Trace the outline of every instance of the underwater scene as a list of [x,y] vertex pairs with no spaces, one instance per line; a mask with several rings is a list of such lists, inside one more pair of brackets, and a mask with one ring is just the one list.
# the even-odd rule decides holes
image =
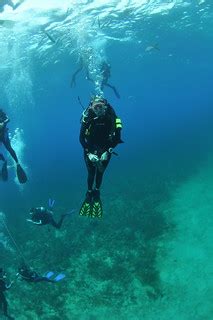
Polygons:
[[213,320],[213,218],[213,93],[212,88],[213,60],[213,0],[0,0],[0,319],[37,320]]

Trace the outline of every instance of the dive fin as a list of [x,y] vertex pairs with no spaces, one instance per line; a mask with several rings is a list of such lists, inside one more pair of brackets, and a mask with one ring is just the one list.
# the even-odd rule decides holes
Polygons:
[[59,281],[60,281],[65,278],[65,274],[61,273],[57,275],[54,279],[54,281],[58,282]]
[[49,208],[53,208],[55,204],[55,200],[50,198],[48,200],[48,204]]
[[103,212],[102,207],[102,203],[100,199],[96,199],[98,200],[94,200],[92,206],[91,217],[94,218],[102,218]]
[[79,212],[79,215],[84,216],[90,216],[91,214],[92,207],[91,202],[90,202],[86,200],[83,202],[83,203]]
[[22,184],[27,182],[27,177],[25,172],[19,163],[17,166],[17,176],[20,183]]
[[54,275],[54,272],[51,271],[47,272],[48,273],[44,276],[49,279],[51,277]]
[[8,179],[8,172],[7,165],[7,161],[5,161],[2,167],[2,179],[3,181],[7,181]]
[[91,191],[87,191],[86,196],[86,198],[83,203],[79,212],[79,215],[84,216],[91,216],[92,206],[92,202],[93,192]]

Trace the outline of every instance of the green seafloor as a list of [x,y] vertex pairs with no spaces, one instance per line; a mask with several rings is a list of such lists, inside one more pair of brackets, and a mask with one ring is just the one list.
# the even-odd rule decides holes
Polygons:
[[[125,320],[134,319],[148,319],[210,320],[212,315],[212,220],[213,200],[212,196],[213,174],[213,158],[209,153],[199,161],[192,156],[186,159],[173,155],[173,162],[167,153],[159,155],[157,165],[154,157],[137,159],[129,169],[120,165],[120,175],[116,176],[116,163],[107,174],[102,197],[104,205],[104,216],[102,220],[92,220],[75,214],[71,219],[67,219],[61,231],[45,226],[41,228],[31,225],[26,228],[26,222],[22,219],[11,220],[9,224],[11,233],[16,236],[16,240],[20,245],[21,251],[32,267],[41,272],[50,271],[66,273],[66,278],[57,284],[47,283],[26,283],[18,280],[7,294],[10,314],[19,320],[56,319],[90,320],[119,319]],[[8,237],[8,247],[1,251],[0,258],[4,259],[7,270],[12,279],[16,271],[15,266],[21,260]],[[70,193],[58,188],[58,195],[62,197],[64,207],[55,207],[56,214],[70,206]],[[76,196],[76,204],[79,204],[82,194]],[[140,172],[136,172],[140,164],[143,168]]]

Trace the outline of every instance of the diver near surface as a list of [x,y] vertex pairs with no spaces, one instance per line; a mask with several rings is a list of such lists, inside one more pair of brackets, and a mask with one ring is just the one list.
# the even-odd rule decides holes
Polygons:
[[18,269],[18,273],[15,275],[20,278],[22,279],[20,280],[24,280],[28,282],[34,282],[32,283],[43,282],[48,282],[55,283],[61,280],[65,277],[65,275],[61,273],[57,275],[54,279],[49,279],[55,274],[52,272],[46,272],[48,273],[44,276],[39,275],[36,271],[33,270],[24,263],[22,263]]
[[11,281],[8,285],[7,282],[7,276],[3,268],[0,268],[0,307],[2,308],[4,316],[11,320],[14,319],[14,318],[8,315],[8,304],[5,295],[5,291],[10,289],[12,285],[12,283]]
[[[80,138],[79,136],[80,142],[84,150],[84,158],[88,172],[88,176],[87,180],[88,188],[86,195],[86,198],[78,214],[93,217],[102,217],[102,205],[100,197],[100,188],[102,183],[103,175],[110,161],[113,150],[118,144],[123,142],[121,139],[121,132],[122,126],[121,119],[118,118],[114,110],[107,101],[107,100],[96,95],[91,101],[88,108],[83,113],[81,121]],[[95,188],[93,188],[95,183]]]
[[[108,82],[111,75],[111,65],[105,61],[103,61],[100,66],[100,71],[101,77],[100,75],[101,81],[100,86],[100,90],[103,91],[104,87],[108,87],[112,89],[115,95],[119,100],[120,96],[120,95],[115,87]],[[89,73],[88,67],[84,65],[82,57],[80,60],[80,64],[79,68],[75,71],[73,75],[72,74],[71,87],[77,86],[76,85],[76,78],[78,73],[85,69],[86,73],[86,79],[93,82],[94,83],[93,79],[90,78]]]
[[112,89],[115,95],[118,99],[120,99],[120,95],[115,87],[116,86],[111,85],[108,81],[111,75],[111,65],[105,61],[103,61],[101,65],[101,69],[102,79],[101,86],[100,88],[102,92],[105,86],[106,86]]
[[45,208],[43,207],[38,207],[36,208],[31,208],[29,214],[30,212],[30,219],[27,219],[27,221],[40,226],[47,225],[51,225],[57,229],[60,229],[64,220],[66,216],[70,215],[70,213],[68,213],[62,214],[60,219],[57,223],[54,219],[53,216],[53,211]]
[[0,12],[3,12],[4,10],[4,6],[7,6],[5,5],[9,6],[14,10],[15,10],[26,0],[20,0],[18,3],[14,4],[12,0],[0,0]]
[[92,81],[92,80],[89,76],[89,72],[87,66],[85,66],[82,58],[80,58],[80,65],[78,69],[73,73],[70,85],[71,87],[71,88],[76,86],[76,78],[78,74],[79,73],[84,69],[85,69],[86,75],[86,79],[90,81]]
[[[20,183],[25,183],[27,182],[27,178],[26,174],[23,169],[19,163],[16,153],[12,147],[10,141],[8,133],[7,123],[9,122],[9,119],[5,113],[1,108],[0,110],[0,145],[3,144],[4,146],[10,154],[16,163],[16,171],[18,179]],[[0,161],[4,161],[3,162],[1,173],[1,176],[3,181],[7,181],[8,180],[8,176],[7,161],[2,153],[0,153]]]

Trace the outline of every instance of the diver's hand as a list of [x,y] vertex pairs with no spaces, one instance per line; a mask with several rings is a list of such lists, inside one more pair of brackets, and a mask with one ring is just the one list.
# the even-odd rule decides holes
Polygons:
[[99,157],[97,155],[90,153],[88,153],[88,157],[91,162],[95,162],[99,161]]
[[42,223],[42,221],[40,220],[37,222],[30,219],[27,219],[25,220],[34,224],[41,225]]
[[101,156],[100,160],[103,161],[107,161],[109,157],[109,152],[107,151],[105,151]]

